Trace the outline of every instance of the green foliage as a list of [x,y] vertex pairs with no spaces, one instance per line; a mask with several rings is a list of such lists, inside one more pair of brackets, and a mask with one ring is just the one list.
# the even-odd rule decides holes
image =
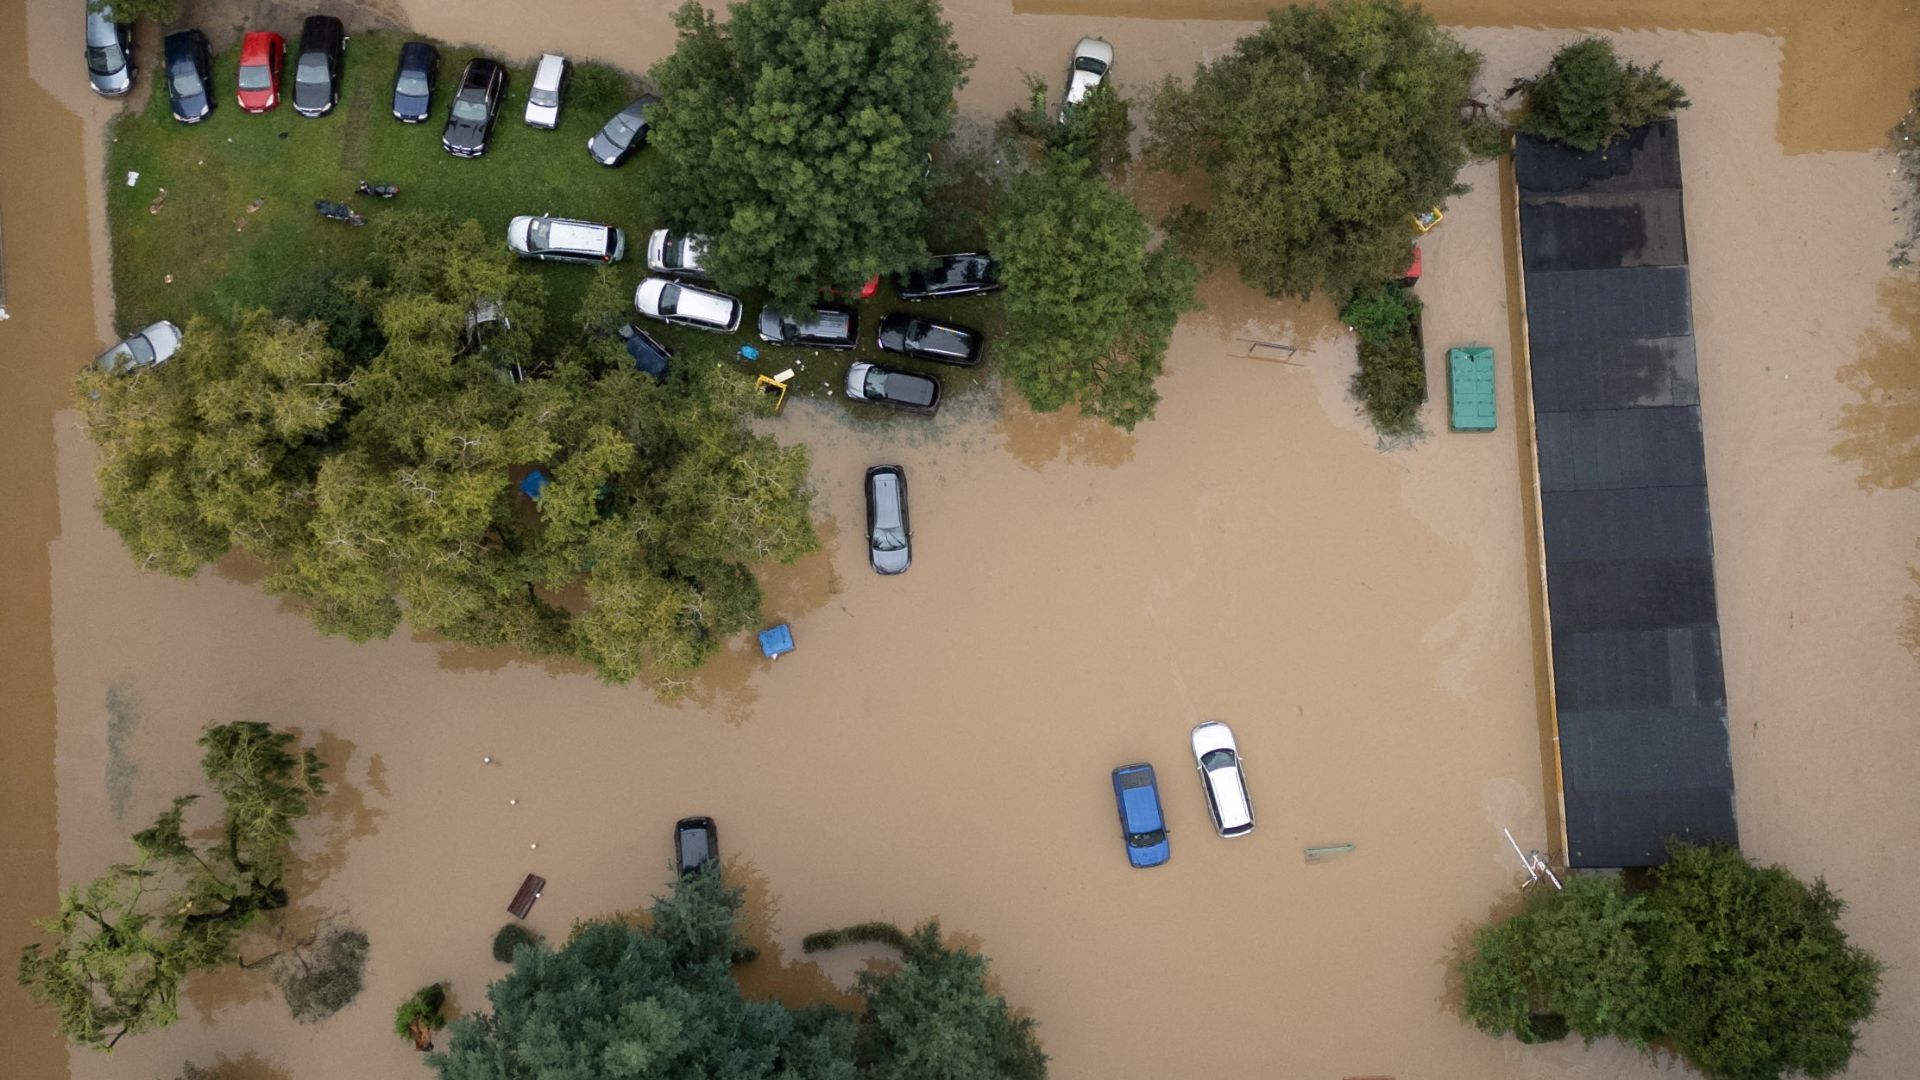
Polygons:
[[1418,412],[1426,396],[1426,371],[1419,333],[1420,302],[1409,288],[1396,284],[1377,284],[1356,290],[1342,310],[1341,318],[1358,333],[1358,368],[1350,383],[1350,392],[1363,404],[1379,433],[1391,437],[1419,434]]
[[1029,75],[1027,82],[1030,97],[1028,108],[1011,111],[1000,121],[1000,131],[1022,138],[1036,154],[1053,151],[1088,163],[1098,174],[1111,176],[1120,172],[1131,160],[1130,140],[1134,129],[1129,103],[1104,81],[1096,85],[1078,105],[1066,111],[1060,119],[1051,112],[1051,93],[1045,81]]
[[1166,249],[1148,252],[1148,228],[1131,202],[1092,173],[1088,164],[1055,150],[1039,166],[1015,180],[1005,213],[992,230],[991,245],[1000,261],[1008,321],[998,357],[1014,385],[1037,411],[1051,411],[1076,402],[1084,412],[1129,430],[1152,415],[1159,396],[1153,384],[1163,369],[1164,354],[1180,312],[1194,309],[1195,270],[1185,257]]
[[56,1009],[62,1034],[75,1043],[108,1050],[126,1035],[164,1028],[177,1019],[180,985],[192,971],[219,968],[233,959],[233,939],[263,912],[285,908],[290,898],[281,881],[296,823],[309,812],[309,798],[326,792],[313,751],[292,754],[293,736],[251,721],[211,726],[201,736],[203,773],[224,805],[213,843],[200,844],[190,839],[184,815],[199,796],[182,795],[148,828],[132,837],[139,856],[134,863],[113,865],[104,876],[64,894],[58,915],[34,924],[59,938],[50,949],[37,942],[22,948],[18,978],[34,1001]]
[[1845,906],[1818,879],[1809,887],[1780,866],[1754,867],[1735,849],[1674,844],[1649,893],[1631,896],[1617,876],[1577,875],[1562,892],[1533,894],[1525,913],[1480,929],[1462,966],[1465,1018],[1490,1033],[1514,1033],[1527,1042],[1556,1038],[1570,1030],[1589,1040],[1612,1035],[1643,1048],[1656,1041],[1670,1044],[1711,1080],[1771,1080],[1794,1073],[1827,1078],[1845,1070],[1855,1049],[1858,1027],[1874,1014],[1882,963],[1849,941],[1836,923]]
[[1561,48],[1529,89],[1527,109],[1520,119],[1520,130],[1562,142],[1582,151],[1597,150],[1636,127],[1665,118],[1690,105],[1681,86],[1660,74],[1657,62],[1651,69],[1620,62],[1610,41],[1589,37]]
[[495,960],[504,963],[512,963],[515,952],[520,946],[535,943],[541,940],[539,935],[517,922],[511,922],[504,925],[498,930],[493,938],[491,952]]
[[117,22],[131,24],[142,18],[150,19],[159,26],[168,27],[178,19],[178,0],[88,0],[89,11],[97,11],[110,6]]
[[429,1033],[443,1029],[447,1023],[442,1011],[446,1000],[445,988],[441,983],[435,983],[418,990],[401,1004],[396,1011],[394,1023],[394,1032],[411,1043],[416,1041],[416,1031]]
[[893,970],[863,970],[857,984],[866,1001],[855,1049],[863,1076],[876,1080],[1044,1080],[1047,1058],[1038,1046],[1032,1018],[1012,1016],[1004,999],[986,990],[986,958],[966,949],[949,949],[941,940],[937,921],[929,921],[907,936],[889,924],[871,923],[811,935],[805,940],[808,953],[850,942],[877,943],[896,946],[902,954],[902,964]]
[[[760,592],[747,563],[794,559],[818,546],[809,515],[806,451],[753,434],[744,420],[765,407],[748,382],[711,364],[683,363],[665,387],[637,374],[613,340],[588,334],[556,353],[540,345],[545,291],[476,222],[398,212],[380,222],[377,286],[357,294],[375,305],[380,350],[360,364],[333,347],[329,324],[247,312],[232,326],[194,319],[174,360],[128,377],[81,376],[78,398],[100,452],[101,510],[143,567],[185,576],[237,546],[266,566],[265,588],[299,601],[321,629],[360,640],[387,636],[405,616],[415,628],[475,646],[513,646],[535,655],[579,655],[612,681],[690,670],[759,618]],[[513,482],[534,466],[552,479],[533,511]],[[602,271],[593,287],[595,321],[609,320],[612,276]],[[578,586],[586,609],[563,607],[549,597]],[[484,334],[472,323],[482,310],[506,316]]]
[[1661,1032],[1706,1075],[1717,1080],[1765,1080],[1791,1073],[1826,1078],[1844,1072],[1856,1048],[1858,1028],[1875,1014],[1883,963],[1847,939],[1837,922],[1846,905],[1818,878],[1809,887],[1781,866],[1755,867],[1733,848],[1674,845],[1648,899],[1654,917],[1646,945],[1654,966],[1652,987]]
[[1510,144],[1508,131],[1497,121],[1490,117],[1482,115],[1465,120],[1463,128],[1463,138],[1470,157],[1477,160],[1497,158],[1507,153]]
[[272,978],[280,990],[294,1019],[309,1023],[326,1019],[350,1003],[362,989],[369,942],[365,933],[354,927],[338,927],[325,930],[314,941],[293,946],[277,959]]
[[820,287],[852,288],[878,272],[907,270],[927,256],[921,237],[928,153],[953,123],[953,97],[970,62],[958,50],[934,0],[742,0],[731,5],[727,24],[691,0],[674,16],[680,39],[675,53],[652,70],[661,100],[650,116],[650,151],[664,161],[657,182],[660,208],[670,223],[715,238],[709,258],[719,281],[731,288],[766,288],[775,301],[795,308],[816,301]]
[[446,1050],[427,1059],[443,1080],[475,1080],[530,1076],[794,1078],[852,1080],[853,1019],[832,1009],[790,1010],[779,1002],[746,1002],[729,971],[742,895],[711,871],[681,879],[672,896],[655,902],[651,929],[641,930],[620,922],[583,923],[558,951],[537,943],[517,951],[512,972],[488,988],[492,1013],[464,1016],[453,1023]]
[[1629,897],[1619,876],[1579,875],[1569,879],[1564,890],[1532,892],[1526,913],[1478,930],[1471,957],[1463,966],[1466,1018],[1491,1034],[1514,1033],[1524,1042],[1547,1041],[1574,1029],[1588,1040],[1611,1035],[1642,1047],[1654,1032],[1651,1002],[1645,992],[1650,964],[1638,936],[1650,919],[1643,897]]
[[1457,193],[1456,177],[1469,155],[1457,106],[1467,95],[1479,58],[1442,31],[1421,8],[1395,0],[1337,0],[1322,7],[1296,6],[1270,13],[1267,25],[1239,42],[1233,54],[1198,69],[1190,87],[1169,79],[1157,90],[1149,109],[1148,159],[1178,171],[1200,166],[1211,175],[1212,200],[1206,211],[1187,206],[1169,225],[1201,254],[1237,263],[1244,281],[1270,294],[1306,296],[1318,287],[1340,297],[1364,282],[1396,279],[1405,263],[1410,217]]
[[636,94],[637,84],[632,74],[608,64],[595,61],[576,61],[571,64],[566,95],[568,108],[585,110],[594,116],[596,124],[600,124],[631,101]]

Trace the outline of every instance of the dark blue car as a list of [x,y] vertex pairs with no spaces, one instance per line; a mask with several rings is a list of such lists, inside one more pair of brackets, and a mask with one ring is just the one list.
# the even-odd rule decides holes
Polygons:
[[431,43],[410,40],[402,46],[395,79],[393,113],[395,118],[407,123],[421,123],[427,119],[431,111],[432,88],[437,77],[438,53]]
[[176,120],[186,123],[196,123],[206,118],[214,106],[209,86],[212,66],[206,37],[197,28],[173,32],[164,38],[163,51],[172,114]]
[[1116,768],[1111,775],[1129,861],[1136,868],[1154,867],[1167,862],[1170,856],[1170,846],[1154,773],[1151,764],[1139,763]]

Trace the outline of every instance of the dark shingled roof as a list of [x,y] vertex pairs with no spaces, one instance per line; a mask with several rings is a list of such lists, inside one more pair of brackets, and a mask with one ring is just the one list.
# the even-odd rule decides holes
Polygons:
[[1737,843],[1684,226],[1676,125],[1666,121],[1640,128],[1598,152],[1584,153],[1524,135],[1515,149],[1531,374],[1535,411],[1558,730],[1570,865],[1577,867],[1647,866],[1663,862],[1666,837]]

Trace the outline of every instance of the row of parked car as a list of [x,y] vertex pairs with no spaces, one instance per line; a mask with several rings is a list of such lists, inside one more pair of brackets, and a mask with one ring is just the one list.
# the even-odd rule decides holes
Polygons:
[[[1219,836],[1229,838],[1243,836],[1253,831],[1253,812],[1241,759],[1230,727],[1219,721],[1207,721],[1191,729],[1190,742],[1210,818]],[[1170,857],[1170,843],[1155,773],[1150,763],[1136,763],[1113,769],[1112,780],[1127,856],[1132,867],[1145,868],[1164,864]]]
[[[339,100],[348,37],[339,18],[317,14],[304,20],[292,66],[291,95],[293,108],[302,116],[319,117],[329,113]],[[468,62],[453,95],[442,136],[443,149],[457,157],[479,157],[487,151],[506,84],[506,67],[482,56]],[[214,111],[213,64],[207,37],[195,28],[168,33],[163,42],[163,59],[172,114],[181,123],[199,123]],[[255,30],[244,35],[235,78],[235,101],[244,112],[265,113],[278,107],[287,59],[286,39],[276,32]],[[86,51],[91,86],[103,95],[119,96],[131,90],[135,73],[130,25],[116,22],[110,7],[87,14]],[[393,83],[392,116],[405,123],[423,123],[431,117],[439,64],[438,49],[426,41],[409,41],[402,46]],[[646,109],[658,99],[644,94],[620,109],[586,144],[591,157],[605,166],[617,166],[645,143]],[[537,62],[524,117],[529,127],[556,129],[570,68],[566,57],[547,53]]]

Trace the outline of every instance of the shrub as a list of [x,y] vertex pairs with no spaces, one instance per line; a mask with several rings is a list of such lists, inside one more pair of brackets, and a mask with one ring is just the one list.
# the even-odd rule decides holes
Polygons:
[[605,111],[609,114],[621,108],[635,96],[636,80],[628,72],[604,63],[586,61],[573,64],[569,78],[568,95],[573,106],[595,112]]
[[1659,73],[1659,64],[1646,68],[1620,62],[1610,42],[1589,37],[1561,48],[1529,90],[1528,106],[1518,125],[1524,131],[1558,141],[1583,151],[1597,150],[1634,128],[1667,117],[1689,104],[1682,87]]
[[443,984],[435,983],[420,989],[402,1003],[396,1012],[394,1027],[396,1034],[423,1049],[431,1049],[431,1040],[422,1040],[421,1035],[445,1028],[446,1021],[441,1011],[445,1003],[446,994]]
[[1350,384],[1350,393],[1363,404],[1378,432],[1389,437],[1415,435],[1421,431],[1417,413],[1426,400],[1426,371],[1418,329],[1421,304],[1409,289],[1398,284],[1383,283],[1357,289],[1341,312],[1342,318],[1358,335],[1358,368]]
[[362,988],[369,942],[365,933],[352,926],[324,931],[312,945],[295,945],[279,958],[273,970],[273,980],[282,992],[292,1016],[302,1022],[318,1022],[334,1014],[351,1002]]
[[522,945],[538,943],[541,939],[537,934],[518,923],[509,923],[502,926],[493,938],[492,947],[492,955],[497,961],[512,964],[516,950]]

